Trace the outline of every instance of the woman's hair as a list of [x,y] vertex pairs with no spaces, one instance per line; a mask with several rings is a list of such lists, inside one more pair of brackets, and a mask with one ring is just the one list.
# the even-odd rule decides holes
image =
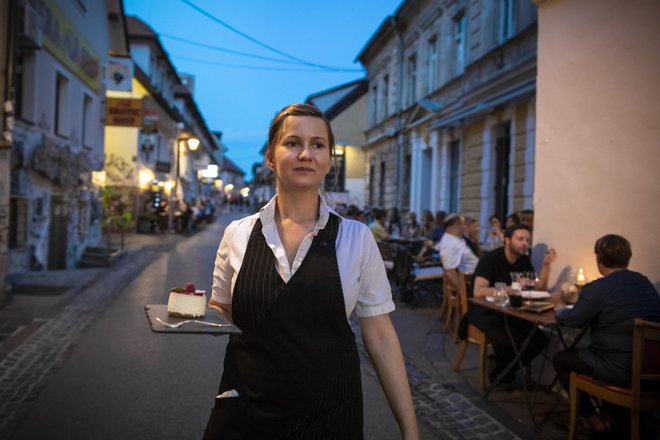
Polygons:
[[598,262],[604,266],[610,268],[627,268],[630,260],[632,256],[632,252],[630,244],[624,237],[613,234],[608,234],[598,239],[595,244],[594,250]]
[[335,137],[330,123],[321,111],[316,107],[310,104],[295,103],[287,106],[278,112],[271,122],[268,133],[268,138],[265,155],[267,160],[272,159],[275,147],[280,138],[285,119],[290,116],[303,116],[319,118],[325,123],[327,130],[330,156],[336,166],[335,145]]

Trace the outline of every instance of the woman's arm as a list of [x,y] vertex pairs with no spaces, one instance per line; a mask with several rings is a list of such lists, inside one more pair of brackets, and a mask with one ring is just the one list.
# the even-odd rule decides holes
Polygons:
[[213,299],[211,298],[208,304],[209,307],[213,308],[221,313],[226,314],[229,318],[231,322],[232,319],[232,305],[230,304],[222,304],[217,302]]
[[362,336],[365,346],[373,364],[390,407],[399,425],[403,440],[419,440],[419,433],[403,357],[398,338],[388,314],[378,316],[359,318]]

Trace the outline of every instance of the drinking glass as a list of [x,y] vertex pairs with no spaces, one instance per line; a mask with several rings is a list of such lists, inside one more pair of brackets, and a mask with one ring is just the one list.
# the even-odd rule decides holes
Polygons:
[[520,280],[521,287],[526,290],[529,291],[533,290],[538,284],[538,276],[536,272],[524,272]]
[[506,283],[499,282],[494,284],[495,290],[493,296],[495,304],[501,307],[505,307],[508,303],[508,296],[506,290]]
[[520,280],[523,274],[520,272],[510,272],[511,282],[511,289],[513,293],[519,293],[521,289],[521,287]]

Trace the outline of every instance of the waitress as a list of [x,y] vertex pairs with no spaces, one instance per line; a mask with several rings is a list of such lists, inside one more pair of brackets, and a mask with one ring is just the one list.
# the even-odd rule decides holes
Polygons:
[[363,340],[404,439],[418,439],[419,435],[401,349],[389,316],[394,307],[382,259],[370,230],[362,223],[341,217],[327,206],[320,194],[320,187],[331,167],[335,144],[330,124],[315,106],[295,103],[286,107],[275,116],[269,128],[266,161],[276,179],[277,193],[259,213],[233,222],[226,229],[216,257],[211,306],[230,316],[244,334],[230,336],[218,396],[205,433],[204,439],[363,439],[363,411],[359,354],[348,317],[356,310]]

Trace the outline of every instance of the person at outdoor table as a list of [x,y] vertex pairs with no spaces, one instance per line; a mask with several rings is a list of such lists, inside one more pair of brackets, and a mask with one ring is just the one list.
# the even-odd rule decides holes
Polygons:
[[465,232],[465,218],[459,214],[453,213],[446,217],[444,225],[445,232],[437,246],[444,270],[444,280],[449,283],[450,287],[456,289],[458,285],[458,270],[465,273],[473,273],[477,264],[478,258],[467,244],[464,238]]
[[387,217],[387,228],[390,235],[398,237],[401,233],[402,224],[401,223],[401,219],[397,207],[392,207],[389,211]]
[[[589,283],[582,288],[577,301],[572,308],[567,308],[561,293],[554,294],[551,299],[555,304],[557,311],[557,319],[562,325],[579,328],[590,327],[591,342],[588,348],[561,351],[554,356],[554,364],[559,380],[568,392],[571,371],[592,376],[597,380],[620,386],[629,386],[632,372],[632,343],[634,320],[637,318],[660,323],[660,298],[657,291],[648,279],[641,274],[627,269],[632,253],[630,243],[623,237],[611,234],[599,238],[595,244],[596,267],[603,277]],[[586,428],[597,431],[609,430],[609,419],[604,410],[597,414],[587,395],[582,392],[582,402],[580,406],[583,417],[580,422]]]
[[[504,246],[494,250],[482,256],[474,272],[473,297],[484,297],[493,296],[495,283],[502,282],[511,285],[511,272],[533,272],[534,268],[527,254],[530,243],[530,229],[526,226],[519,223],[506,229],[504,236]],[[515,352],[505,328],[504,317],[502,313],[481,307],[471,307],[469,313],[469,322],[486,334],[493,347],[495,354],[495,365],[491,365],[489,369],[489,378],[492,383],[515,357]],[[533,327],[533,323],[511,316],[507,316],[508,325],[518,349]],[[522,356],[522,361],[525,366],[535,357],[544,350],[548,343],[548,337],[541,332],[537,331]],[[539,275],[537,288],[542,290],[546,288],[552,262],[556,259],[556,252],[550,248],[544,258]],[[515,369],[511,369],[501,381],[503,388],[511,388],[515,375]]]
[[434,243],[438,243],[441,239],[444,232],[444,222],[446,218],[447,214],[445,211],[437,211],[435,217],[435,227],[430,236],[430,240]]
[[376,241],[379,242],[389,239],[390,235],[387,231],[385,226],[386,218],[386,214],[383,210],[377,209],[374,214],[374,220],[369,224],[369,228],[371,231]]
[[521,223],[519,216],[515,213],[511,213],[506,217],[505,222],[505,228],[508,228],[514,225]]
[[276,179],[277,194],[258,213],[233,222],[227,227],[218,250],[213,277],[212,297],[209,305],[228,315],[244,333],[230,336],[218,396],[204,435],[205,439],[255,439],[310,438],[363,439],[363,428],[360,358],[348,318],[355,309],[362,338],[404,439],[420,439],[403,357],[389,314],[395,308],[379,249],[368,228],[360,222],[339,217],[326,203],[319,190],[331,166],[335,143],[330,123],[316,107],[305,104],[293,104],[281,110],[272,121],[268,134],[266,160]]
[[417,221],[417,217],[415,211],[410,211],[408,214],[408,220],[406,223],[404,234],[405,238],[412,239],[412,240],[420,238],[421,229],[421,225]]
[[489,228],[482,246],[485,251],[490,251],[498,248],[502,246],[504,241],[504,234],[502,229],[502,225],[500,219],[496,215],[492,215],[489,219]]
[[431,237],[432,233],[435,228],[435,223],[433,214],[428,210],[423,210],[422,215],[422,222],[421,235],[427,238]]
[[481,255],[481,251],[479,245],[479,221],[475,218],[469,217],[465,219],[465,231],[464,238],[467,244],[473,252],[475,256]]

